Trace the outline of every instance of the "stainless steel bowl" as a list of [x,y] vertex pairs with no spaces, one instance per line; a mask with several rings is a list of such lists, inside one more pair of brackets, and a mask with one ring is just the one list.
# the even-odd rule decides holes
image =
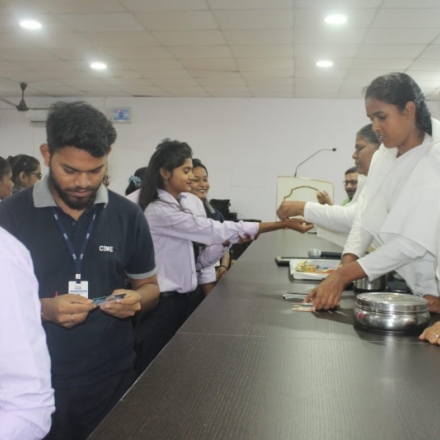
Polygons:
[[370,330],[399,333],[411,333],[420,332],[429,325],[430,315],[428,309],[428,302],[423,298],[405,294],[379,292],[358,294],[356,298],[354,312],[354,320],[357,325]]
[[369,280],[368,277],[357,280],[353,282],[353,289],[356,293],[363,292],[375,292],[384,291],[386,284],[386,274],[372,281]]

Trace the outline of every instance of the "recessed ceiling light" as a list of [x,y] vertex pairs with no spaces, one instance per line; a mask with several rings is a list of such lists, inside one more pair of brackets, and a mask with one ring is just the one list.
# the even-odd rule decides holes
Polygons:
[[24,20],[20,22],[20,26],[27,29],[39,29],[42,27],[41,23],[38,22],[33,20]]
[[316,66],[321,67],[329,67],[333,66],[333,62],[325,60],[321,60],[323,61],[318,61],[316,64]]
[[90,66],[92,69],[99,70],[103,70],[107,69],[107,65],[105,63],[99,62],[95,62],[90,65]]
[[325,18],[325,22],[331,24],[342,24],[346,22],[347,21],[347,17],[345,15],[339,14],[333,14],[331,15],[330,15]]

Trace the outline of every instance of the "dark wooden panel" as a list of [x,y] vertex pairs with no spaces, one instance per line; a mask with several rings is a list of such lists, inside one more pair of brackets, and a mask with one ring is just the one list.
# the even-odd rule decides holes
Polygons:
[[440,363],[440,349],[423,344],[399,344],[379,342],[315,340],[234,336],[179,334],[172,341],[93,435],[92,440],[178,439],[183,440],[243,439],[354,440],[426,440],[438,438],[438,370]]

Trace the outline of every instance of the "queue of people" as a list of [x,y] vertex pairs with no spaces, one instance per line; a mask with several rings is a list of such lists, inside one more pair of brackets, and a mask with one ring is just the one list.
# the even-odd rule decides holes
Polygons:
[[[77,440],[86,439],[149,364],[155,358],[229,268],[228,251],[232,244],[255,239],[262,233],[285,229],[305,233],[316,224],[333,231],[349,233],[340,267],[308,295],[305,301],[313,301],[314,310],[327,310],[336,306],[348,282],[367,276],[372,279],[393,270],[403,276],[415,295],[426,297],[432,312],[440,312],[439,290],[436,269],[440,247],[437,229],[439,214],[440,122],[431,118],[418,85],[406,74],[395,73],[376,78],[366,90],[366,112],[372,123],[357,131],[353,157],[358,175],[368,176],[364,186],[352,191],[358,179],[353,169],[346,174],[345,185],[350,202],[345,206],[294,201],[283,203],[278,210],[279,222],[227,222],[208,202],[209,182],[207,168],[197,159],[188,143],[166,139],[158,145],[147,165],[131,176],[125,198],[108,189],[108,158],[117,133],[104,114],[84,102],[58,103],[52,106],[47,119],[47,141],[40,149],[43,160],[50,172],[42,178],[39,160],[23,154],[0,162],[0,241],[14,251],[12,260],[7,261],[0,248],[1,274],[18,303],[2,313],[0,327],[13,318],[19,348],[1,344],[0,381],[16,368],[34,403],[14,414],[4,412],[0,403],[0,434],[30,429],[34,434],[21,438]],[[440,346],[440,323],[421,334],[421,339]],[[11,386],[12,400],[20,407],[24,395]],[[366,250],[372,246],[376,249],[366,256]],[[2,353],[14,353],[7,360]]]

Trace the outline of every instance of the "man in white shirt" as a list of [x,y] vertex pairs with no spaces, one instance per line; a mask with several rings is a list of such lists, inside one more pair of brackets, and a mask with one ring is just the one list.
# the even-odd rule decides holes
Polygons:
[[3,305],[0,310],[0,440],[41,440],[49,431],[51,423],[51,415],[54,410],[54,398],[50,375],[50,360],[44,331],[41,325],[41,309],[38,294],[38,284],[34,274],[32,261],[29,252],[22,244],[2,228],[0,228],[0,277],[2,284],[0,291],[0,298]]

